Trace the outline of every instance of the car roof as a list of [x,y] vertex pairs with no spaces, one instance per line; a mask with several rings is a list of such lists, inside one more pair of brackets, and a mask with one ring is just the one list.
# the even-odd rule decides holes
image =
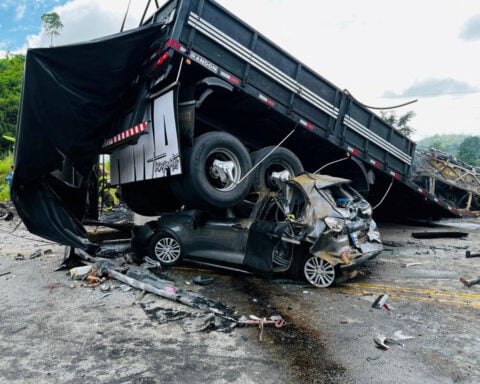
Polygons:
[[299,185],[303,189],[307,191],[315,187],[318,188],[326,188],[330,186],[335,185],[346,184],[351,182],[351,180],[332,176],[326,175],[321,175],[309,173],[305,172],[305,173],[295,177],[288,181],[288,183],[293,183]]

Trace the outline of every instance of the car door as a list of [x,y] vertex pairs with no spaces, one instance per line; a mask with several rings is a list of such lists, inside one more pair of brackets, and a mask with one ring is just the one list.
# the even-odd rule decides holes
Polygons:
[[248,233],[251,221],[247,220],[223,218],[208,218],[191,233],[190,246],[187,257],[193,259],[207,261],[209,260],[222,263],[230,263],[238,265],[242,264],[245,256],[246,246],[248,238]]

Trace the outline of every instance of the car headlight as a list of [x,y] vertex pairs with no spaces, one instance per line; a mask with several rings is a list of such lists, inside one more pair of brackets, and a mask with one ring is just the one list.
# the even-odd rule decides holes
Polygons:
[[345,225],[345,220],[340,218],[330,217],[328,217],[324,219],[325,224],[329,227],[328,228],[335,232],[341,232],[343,229]]

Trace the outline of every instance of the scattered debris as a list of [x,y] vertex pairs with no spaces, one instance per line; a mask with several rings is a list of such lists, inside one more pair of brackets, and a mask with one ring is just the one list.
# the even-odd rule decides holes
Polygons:
[[25,256],[23,254],[19,253],[13,258],[16,260],[25,260]]
[[476,284],[480,283],[480,277],[478,277],[474,279],[468,280],[462,277],[460,280],[466,287],[469,287]]
[[390,310],[390,307],[386,303],[389,298],[390,297],[386,294],[379,295],[372,305],[372,308],[380,309],[383,308]]
[[459,238],[468,236],[468,232],[447,231],[444,231],[440,232],[414,232],[410,235],[415,238],[422,239],[448,238]]
[[374,337],[374,339],[373,339],[376,344],[377,348],[384,349],[384,350],[388,350],[389,348],[390,347],[385,344],[386,338],[385,336],[376,336],[378,337]]
[[381,335],[374,337],[374,341],[376,345],[376,347],[381,349],[386,350],[390,349],[389,345],[397,345],[401,347],[403,350],[404,346],[404,344],[400,341],[414,339],[412,338],[414,337],[405,335],[400,331],[396,331],[393,336],[394,337],[388,337]]
[[42,253],[41,249],[38,249],[32,253],[29,258],[32,259],[34,259],[39,257],[43,254]]
[[3,215],[0,217],[0,220],[9,221],[11,221],[13,218],[13,213],[10,211],[7,212]]
[[480,252],[476,252],[466,251],[466,258],[480,257]]
[[8,271],[9,272],[4,272],[0,273],[0,277],[10,274],[12,273]]
[[401,267],[408,268],[414,266],[421,265],[421,263],[417,262],[412,262],[410,263],[403,263],[402,262]]
[[211,277],[203,277],[199,275],[200,276],[197,276],[193,277],[192,281],[197,284],[200,285],[208,285],[212,283],[213,283],[214,279]]
[[103,293],[99,298],[101,300],[105,298],[106,297],[110,296],[112,293],[113,292],[105,292],[107,293]]
[[405,244],[402,242],[386,240],[383,240],[382,242],[384,246],[397,247],[403,247]]
[[263,331],[264,325],[270,324],[274,324],[276,328],[280,328],[285,327],[286,323],[281,316],[277,315],[269,317],[269,319],[264,318],[260,318],[251,314],[248,318],[243,316],[238,319],[237,324],[246,325],[258,325],[260,331],[259,336],[259,342],[263,341]]
[[110,291],[111,287],[109,283],[104,283],[100,285],[100,290],[106,292],[106,291]]
[[93,266],[80,266],[82,267],[77,267],[70,269],[69,273],[70,273],[71,278],[75,280],[83,280],[87,278],[93,270]]

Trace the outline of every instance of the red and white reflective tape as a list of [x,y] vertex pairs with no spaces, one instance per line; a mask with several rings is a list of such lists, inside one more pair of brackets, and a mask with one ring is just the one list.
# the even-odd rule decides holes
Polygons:
[[417,191],[423,195],[425,195],[423,196],[427,195],[427,191],[425,189],[421,188],[417,188]]
[[353,148],[349,146],[347,148],[348,151],[357,156],[358,156],[362,153],[357,149]]
[[395,172],[391,171],[388,173],[396,179],[400,179],[400,174],[399,174]]
[[179,42],[176,41],[171,39],[166,42],[164,47],[167,48],[172,47],[170,48],[174,48],[182,52],[185,52],[186,50],[186,48],[182,46]]
[[302,119],[299,120],[299,121],[301,125],[305,126],[308,129],[312,131],[314,130],[314,126],[313,124]]
[[230,82],[236,85],[240,85],[240,80],[227,72],[220,70],[219,74],[224,78]]
[[271,99],[270,99],[267,97],[261,94],[258,95],[259,99],[266,103],[268,105],[272,107],[273,107],[277,104]]
[[146,131],[147,127],[147,122],[143,122],[143,123],[137,125],[131,128],[126,131],[120,133],[109,139],[104,143],[103,148],[105,148],[111,145],[116,144],[124,140],[129,138],[140,134]]
[[379,162],[373,159],[369,159],[369,163],[376,167],[377,168],[381,168],[382,164]]

